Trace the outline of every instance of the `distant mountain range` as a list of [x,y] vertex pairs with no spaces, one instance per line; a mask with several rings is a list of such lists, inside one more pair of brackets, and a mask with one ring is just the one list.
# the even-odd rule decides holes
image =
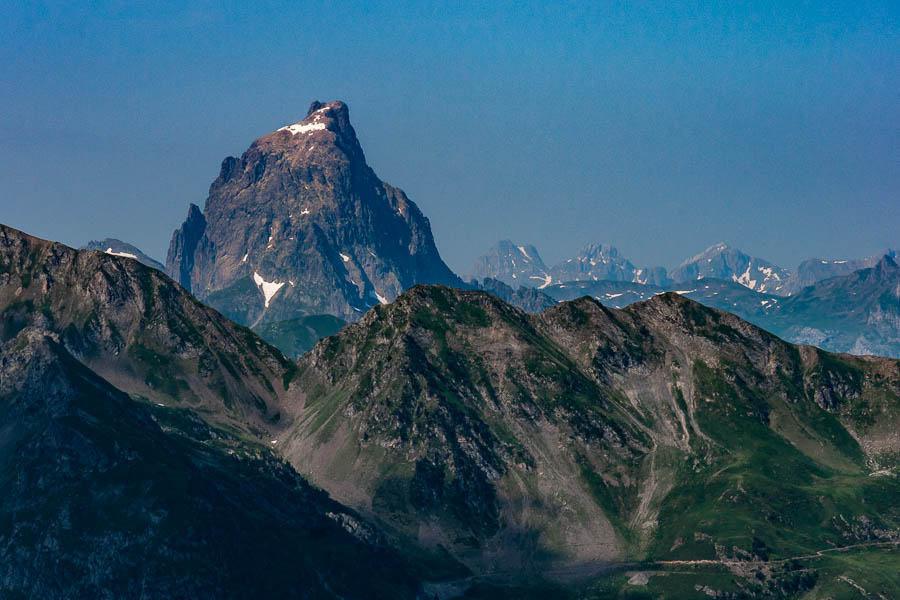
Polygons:
[[818,281],[842,275],[873,266],[885,255],[895,257],[897,252],[890,250],[863,259],[843,260],[810,259],[801,263],[794,272],[745,253],[724,243],[715,244],[699,254],[686,260],[670,273],[663,267],[637,268],[614,247],[602,244],[589,244],[582,249],[576,257],[564,260],[551,267],[545,265],[534,245],[518,245],[508,240],[503,240],[474,262],[467,277],[471,279],[493,278],[514,287],[523,286],[541,289],[570,282],[599,281],[629,282],[663,287],[704,278],[732,281],[754,291],[782,296],[789,296]]
[[563,261],[551,267],[545,265],[536,248],[531,245],[517,245],[505,239],[476,260],[470,269],[467,278],[477,280],[489,278],[501,281],[513,287],[524,286],[542,289],[554,284],[571,281],[588,281],[607,280],[666,285],[669,281],[664,268],[637,268],[620,254],[614,246],[589,244],[574,258]]
[[900,268],[890,255],[886,255],[872,267],[817,282],[788,297],[756,292],[734,282],[708,278],[672,285],[665,288],[622,282],[574,282],[547,287],[540,291],[557,300],[571,300],[584,295],[591,296],[607,306],[622,308],[632,303],[645,300],[667,291],[674,291],[708,306],[733,313],[792,342],[814,345],[831,351],[900,357]]
[[[502,274],[506,265],[515,266],[515,273],[505,272],[514,285],[489,277],[456,286],[489,291],[509,303],[528,312],[538,313],[560,302],[588,294],[608,306],[620,308],[667,291],[677,292],[709,306],[731,312],[788,340],[815,345],[831,351],[900,357],[900,307],[890,287],[897,282],[893,266],[896,252],[888,250],[879,262],[875,257],[855,260],[825,261],[817,258],[806,261],[791,273],[720,243],[685,262],[672,274],[689,279],[674,284],[663,269],[637,269],[613,247],[589,245],[576,257],[548,269],[534,246],[519,246],[507,241],[501,243],[477,263],[481,271]],[[337,333],[348,321],[326,314],[255,323],[254,330],[294,359],[311,349],[320,338]],[[139,260],[158,269],[158,264],[132,245],[112,239],[89,243],[84,247]],[[859,272],[878,267],[876,279]],[[563,283],[545,285],[548,281],[571,277]],[[665,284],[645,283],[643,276]],[[813,282],[800,288],[800,282]],[[520,285],[530,279],[531,285]]]

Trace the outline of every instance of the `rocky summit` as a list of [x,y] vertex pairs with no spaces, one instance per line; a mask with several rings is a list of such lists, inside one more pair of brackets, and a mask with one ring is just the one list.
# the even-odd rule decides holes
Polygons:
[[212,183],[204,210],[191,206],[186,222],[173,236],[166,264],[167,273],[200,299],[234,320],[247,325],[288,320],[314,314],[330,314],[353,322],[375,304],[390,302],[406,289],[418,283],[462,284],[439,257],[427,218],[403,191],[380,180],[368,165],[350,120],[348,107],[343,102],[313,103],[304,119],[257,139],[240,158],[228,157],[223,161],[219,177]]

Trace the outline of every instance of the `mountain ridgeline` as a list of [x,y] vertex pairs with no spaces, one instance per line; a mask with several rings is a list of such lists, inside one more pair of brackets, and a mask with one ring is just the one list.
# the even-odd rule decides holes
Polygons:
[[[737,597],[833,597],[843,575],[874,595],[897,596],[896,557],[889,549],[899,540],[900,362],[891,359],[843,356],[788,343],[738,318],[670,293],[616,311],[586,296],[530,315],[483,291],[419,284],[322,341],[295,364],[249,331],[199,303],[162,274],[126,257],[72,249],[0,228],[0,462],[6,495],[0,504],[0,551],[4,594],[46,590],[50,596],[167,597],[181,584],[189,595],[220,597],[251,595],[325,597],[523,597],[528,586],[544,597],[600,599],[634,593],[658,597],[708,597],[708,593]],[[867,553],[865,563],[817,552],[845,546]],[[60,556],[67,557],[64,569],[48,567]],[[699,561],[687,571],[676,561]]]
[[[762,559],[802,556],[836,545],[890,542],[897,539],[900,516],[894,508],[900,489],[895,477],[900,443],[894,432],[900,421],[900,368],[895,360],[835,356],[814,348],[793,346],[729,314],[709,309],[676,294],[665,294],[618,312],[585,297],[536,314],[528,315],[484,293],[418,285],[391,305],[372,309],[360,322],[323,341],[300,361],[297,381],[306,392],[304,410],[281,450],[305,475],[344,502],[383,523],[393,534],[427,548],[444,550],[476,573],[543,572],[583,568],[629,559],[743,562],[745,576]],[[746,582],[713,588],[724,593],[750,593],[755,584]],[[771,586],[794,586],[798,573],[776,575]]]
[[167,272],[194,295],[232,319],[246,325],[282,321],[318,314],[329,314],[352,322],[375,304],[390,302],[414,283],[462,284],[439,257],[427,218],[403,191],[381,181],[368,165],[349,118],[348,107],[341,102],[313,103],[305,119],[257,139],[241,157],[224,159],[219,177],[212,183],[204,211],[192,205],[184,225],[173,236],[166,264]]
[[312,487],[268,447],[282,420],[279,405],[287,402],[286,385],[295,369],[276,349],[197,301],[163,274],[132,259],[103,252],[77,251],[0,225],[0,483],[5,491],[0,502],[0,593],[1,597],[106,598],[235,597],[414,598],[420,586],[412,566],[382,543],[376,531],[355,514]]
[[215,422],[248,433],[280,419],[277,400],[284,394],[283,372],[293,366],[278,350],[261,340],[249,330],[226,319],[185,292],[162,273],[131,259],[101,252],[77,251],[60,244],[40,240],[0,225],[0,304],[3,312],[0,321],[0,340],[10,340],[28,326],[50,331],[89,368],[128,393],[155,403],[188,405]]

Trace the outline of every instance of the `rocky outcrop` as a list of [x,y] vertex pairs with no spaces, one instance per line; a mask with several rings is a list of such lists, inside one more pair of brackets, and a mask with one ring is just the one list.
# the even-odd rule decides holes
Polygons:
[[167,258],[166,271],[170,277],[182,285],[186,290],[191,291],[195,256],[198,251],[198,247],[205,234],[206,226],[206,221],[198,206],[194,204],[190,204],[187,218],[181,227],[174,232],[170,245]]

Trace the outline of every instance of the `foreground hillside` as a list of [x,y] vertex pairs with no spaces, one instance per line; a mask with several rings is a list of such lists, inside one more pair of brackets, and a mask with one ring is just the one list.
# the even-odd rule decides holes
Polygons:
[[[900,445],[900,372],[897,361],[833,355],[813,348],[793,346],[729,314],[712,310],[672,293],[617,311],[586,297],[536,315],[527,315],[484,293],[420,285],[320,344],[300,360],[297,382],[307,397],[283,450],[296,467],[342,501],[379,519],[398,537],[445,550],[476,573],[547,572],[578,566],[582,574],[617,561],[710,561],[735,566],[720,590],[756,589],[756,576],[790,588],[795,574],[771,571],[760,562],[807,555],[829,547],[898,540],[900,486],[896,478]],[[749,578],[734,585],[736,574]]]
[[376,531],[357,516],[312,487],[270,449],[269,433],[278,423],[278,403],[293,366],[253,334],[202,305],[158,272],[133,260],[95,252],[81,252],[3,227],[0,231],[0,487],[0,597],[105,598],[235,597],[372,598],[415,598],[419,585],[408,563],[382,544]]
[[167,597],[184,588],[186,596],[367,597],[560,597],[853,597],[858,585],[872,597],[900,595],[895,579],[900,507],[900,364],[897,360],[845,356],[787,343],[744,321],[671,293],[615,311],[587,297],[560,304],[535,316],[483,292],[419,285],[320,343],[295,364],[247,330],[201,304],[163,275],[128,258],[74,250],[3,227],[0,234],[0,471],[6,493],[0,504],[0,583],[8,593],[65,597]]

